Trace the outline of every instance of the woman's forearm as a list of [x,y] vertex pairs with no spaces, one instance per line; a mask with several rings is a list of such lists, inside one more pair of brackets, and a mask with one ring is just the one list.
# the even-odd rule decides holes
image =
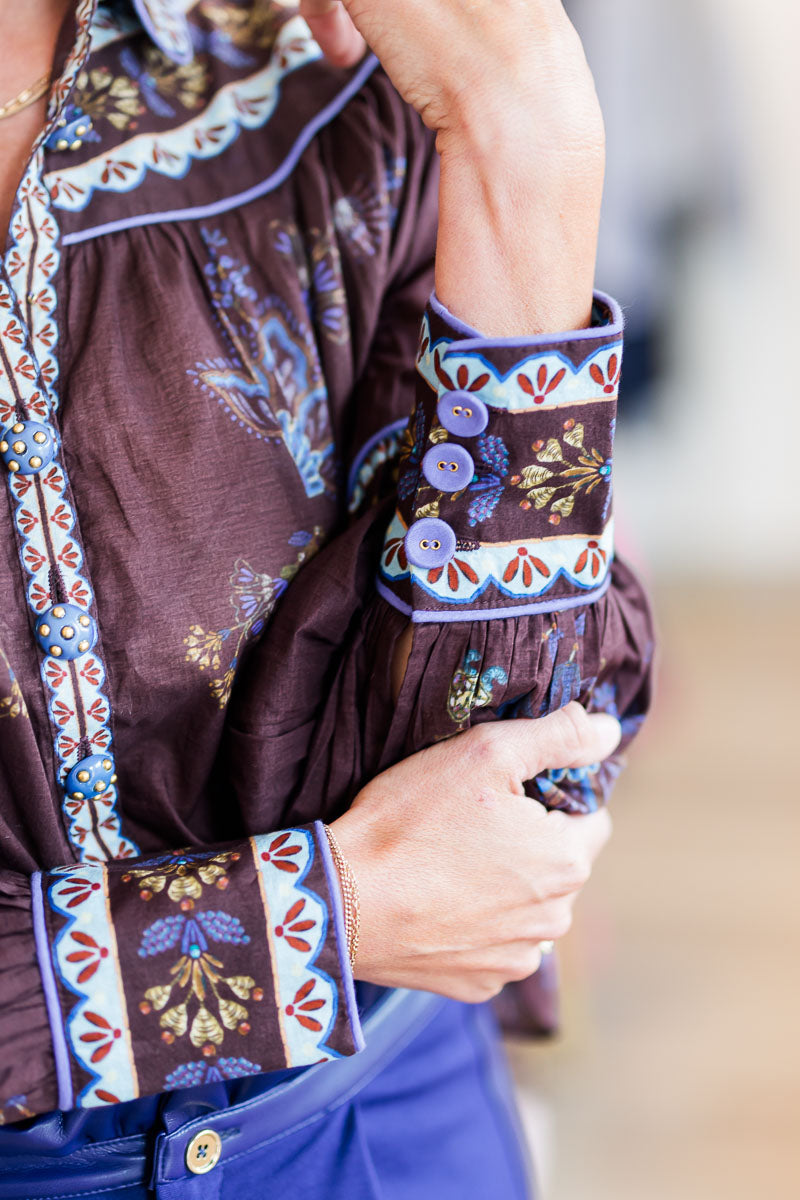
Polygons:
[[301,6],[325,50],[342,63],[360,55],[362,46],[351,20],[374,50],[400,92],[436,133],[442,164],[436,279],[438,297],[456,316],[486,336],[514,337],[579,328],[589,325],[604,169],[604,136],[602,116],[581,43],[558,0],[345,0],[303,0]]

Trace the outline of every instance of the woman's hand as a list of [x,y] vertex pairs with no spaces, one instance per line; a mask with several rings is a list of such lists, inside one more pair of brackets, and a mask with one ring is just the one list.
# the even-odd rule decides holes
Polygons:
[[603,120],[580,41],[558,0],[302,0],[301,8],[322,48],[342,66],[358,60],[365,38],[399,91],[436,133],[442,160],[439,239],[436,260],[436,288],[440,299],[459,317],[488,337],[528,335],[583,327],[589,324],[605,157]]
[[604,715],[590,716],[574,702],[548,718],[484,724],[415,755],[377,777],[358,796],[352,808],[332,825],[338,842],[358,881],[361,906],[361,930],[355,977],[384,985],[430,990],[465,1001],[480,1002],[496,994],[510,980],[526,978],[537,969],[541,958],[540,943],[561,938],[570,926],[572,905],[611,829],[605,810],[582,818],[550,812],[524,794],[522,783],[547,767],[583,766],[611,755],[621,736],[617,722]]

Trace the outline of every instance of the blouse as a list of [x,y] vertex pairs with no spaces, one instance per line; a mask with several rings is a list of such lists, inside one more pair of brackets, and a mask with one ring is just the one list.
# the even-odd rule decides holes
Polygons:
[[[374,774],[419,748],[483,720],[548,712],[574,698],[621,716],[629,739],[647,708],[651,633],[645,598],[630,571],[614,557],[610,506],[613,427],[621,358],[621,316],[613,301],[598,296],[592,329],[521,340],[484,340],[430,298],[437,208],[434,140],[371,56],[347,72],[329,66],[298,16],[271,1],[77,0],[59,37],[47,120],[18,189],[0,272],[0,453],[7,477],[6,533],[0,556],[0,1120],[14,1121],[53,1109],[107,1105],[212,1079],[234,1079],[351,1054],[363,1045],[336,879],[321,821],[335,819]],[[546,773],[529,786],[544,802],[581,812],[603,801],[618,760],[591,771]],[[396,704],[388,681],[392,648],[412,620],[412,654]]]

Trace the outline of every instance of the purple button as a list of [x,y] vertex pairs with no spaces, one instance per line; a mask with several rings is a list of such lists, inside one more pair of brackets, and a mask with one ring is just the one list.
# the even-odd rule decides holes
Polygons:
[[484,431],[488,423],[489,417],[486,405],[474,394],[464,391],[458,390],[443,394],[438,401],[437,410],[438,419],[444,428],[453,435],[464,437],[475,437]]
[[449,493],[459,492],[471,483],[475,473],[474,462],[468,451],[460,445],[445,442],[432,447],[425,455],[422,461],[422,468],[425,478],[433,487],[442,492]]
[[435,518],[424,518],[414,523],[409,529],[404,540],[406,555],[411,565],[427,570],[446,565],[454,555],[456,548],[456,537],[452,528],[443,521]]

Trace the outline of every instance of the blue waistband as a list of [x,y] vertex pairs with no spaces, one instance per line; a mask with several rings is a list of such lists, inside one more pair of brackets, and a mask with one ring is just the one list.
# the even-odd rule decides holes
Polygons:
[[261,1145],[325,1115],[349,1100],[410,1042],[446,1001],[429,993],[399,990],[385,991],[364,1020],[366,1048],[357,1055],[298,1070],[275,1073],[241,1082],[239,1089],[223,1083],[143,1099],[101,1110],[51,1114],[26,1125],[0,1128],[0,1200],[31,1200],[51,1194],[57,1182],[59,1196],[77,1196],[100,1185],[107,1191],[143,1181],[151,1171],[151,1187],[185,1177],[186,1149],[192,1137],[201,1130],[213,1129],[221,1136],[223,1160],[249,1153]]

